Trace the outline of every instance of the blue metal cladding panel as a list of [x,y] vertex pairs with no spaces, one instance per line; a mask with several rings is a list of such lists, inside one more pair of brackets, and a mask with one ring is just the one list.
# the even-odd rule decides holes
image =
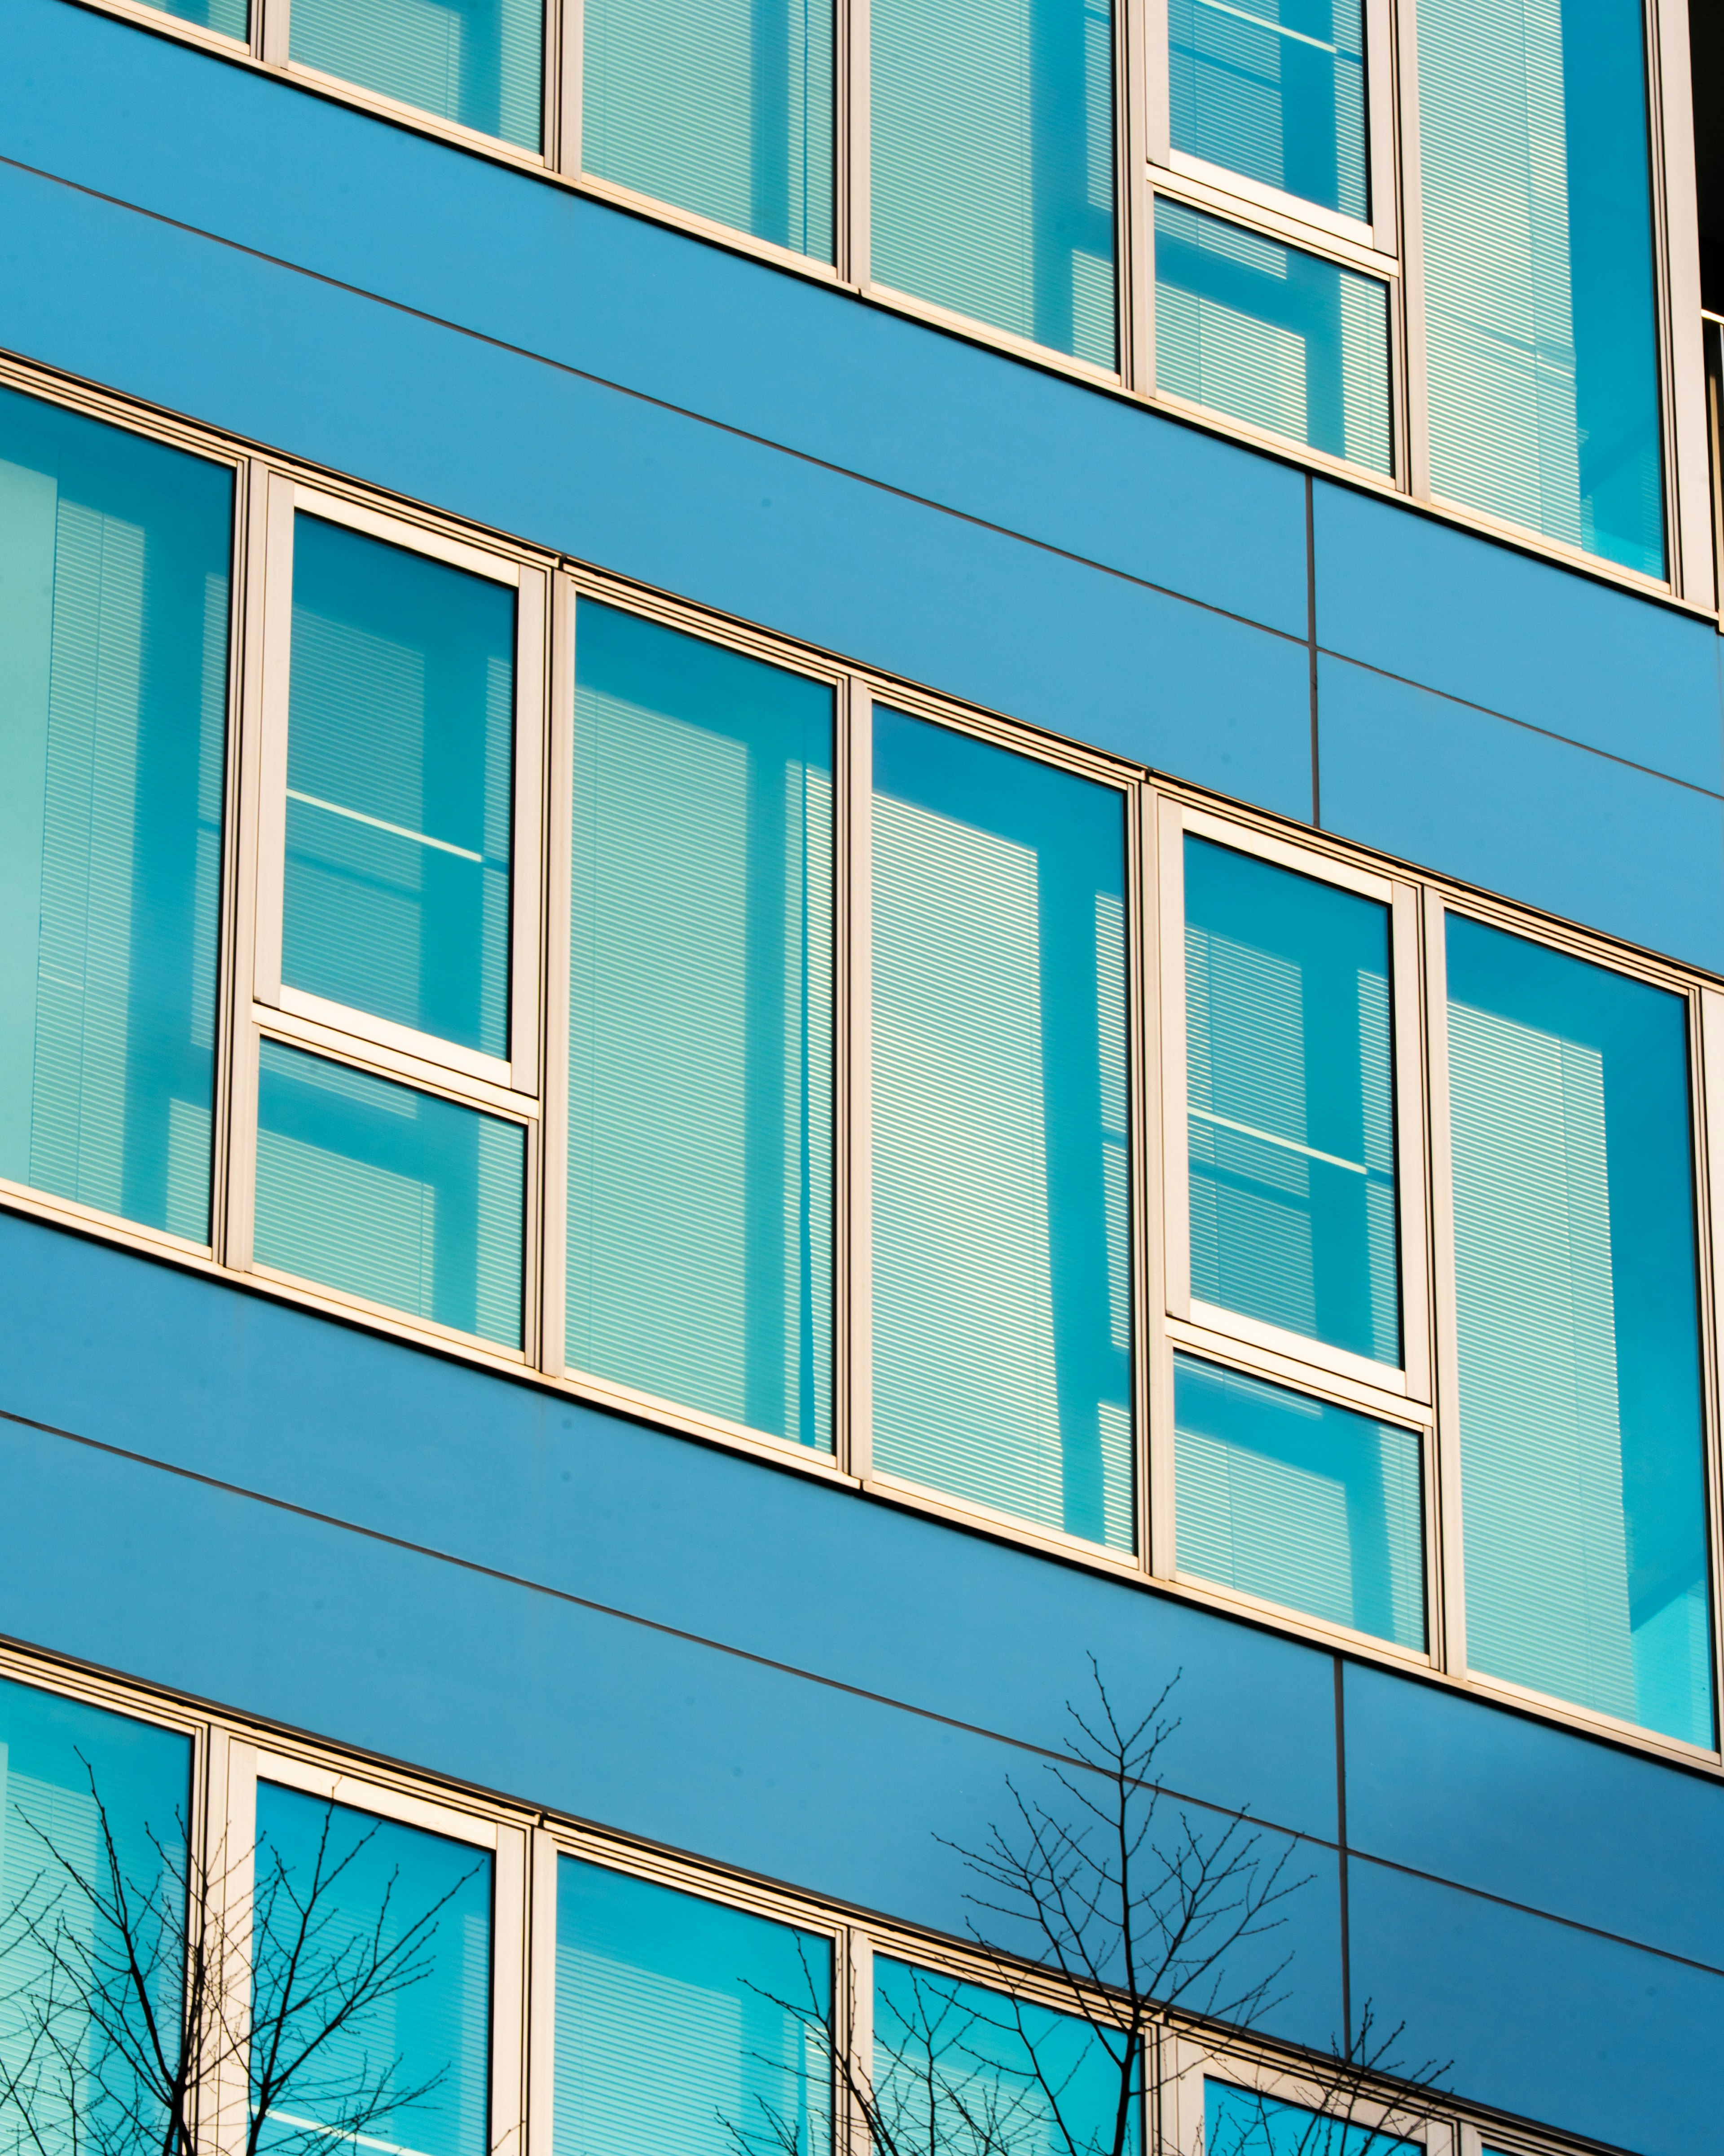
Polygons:
[[55,0],[8,0],[8,65],[0,74],[0,150],[24,163],[789,447],[1301,637],[1306,608],[1303,483],[1299,475],[1241,449],[772,270]]
[[1320,661],[1321,808],[1326,829],[1704,967],[1724,967],[1724,804],[1716,798],[1341,660]]
[[1715,1783],[1430,1687],[1411,1686],[1383,1672],[1349,1664],[1344,1681],[1350,1848],[1724,1969],[1724,1789]]
[[527,537],[1045,726],[1142,758],[1296,816],[1309,800],[1307,657],[1303,645],[756,441],[41,178],[0,169],[0,344]]
[[1724,783],[1716,630],[1710,624],[1347,489],[1316,481],[1313,503],[1318,640],[1321,648],[1715,792]]
[[1352,2004],[1356,2016],[1368,1998],[1380,2025],[1391,2029],[1405,2017],[1403,2056],[1456,2061],[1447,2084],[1465,2097],[1651,2156],[1693,2156],[1721,2148],[1716,2068],[1724,1975],[1408,1873],[1355,1859],[1349,1866]]

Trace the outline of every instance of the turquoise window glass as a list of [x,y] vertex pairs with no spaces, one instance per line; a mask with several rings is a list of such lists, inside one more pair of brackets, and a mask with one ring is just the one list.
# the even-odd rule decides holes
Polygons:
[[1347,217],[1367,221],[1371,215],[1367,151],[1364,10],[1360,0],[1169,0],[1171,139],[1173,148]]
[[1714,1741],[1686,1001],[1675,994],[1455,916],[1447,927],[1449,1055],[1455,1249],[1456,1328],[1468,1659],[1474,1669],[1702,1746]]
[[1655,577],[1665,572],[1644,21],[1640,0],[1421,0],[1418,17],[1419,132],[1431,478],[1436,493]]
[[1105,0],[874,0],[871,10],[871,267],[875,281],[1111,370],[1116,364],[1111,11]]
[[[128,2058],[148,2053],[154,2026],[171,2062],[177,2057],[185,1929],[185,1830],[190,1814],[192,1747],[187,1737],[0,1679],[0,2071],[28,2092],[28,2123],[15,2101],[0,2111],[14,2145],[44,2156],[76,2156],[92,2147],[120,2149],[167,2143],[167,2114]],[[132,1914],[131,1945],[138,1955],[135,1975],[126,1934],[74,1881],[74,1871],[111,1906],[112,1876],[104,1844],[105,1823]],[[81,1972],[78,1984],[66,1983],[69,1965]]]
[[831,2014],[831,1942],[824,1938],[565,1856],[558,1859],[553,2156],[821,2156],[831,2148],[831,2056],[824,2031]]
[[248,0],[151,0],[164,12],[177,18],[243,41],[247,38],[249,28]]
[[1326,2118],[1302,2107],[1207,2077],[1204,2085],[1204,2147],[1208,2156],[1418,2156],[1422,2145],[1336,2118]]
[[0,388],[0,1176],[197,1242],[208,1241],[228,663],[232,482],[227,470]]
[[875,718],[872,896],[874,1464],[890,1473],[1116,1549],[1132,1548],[1130,1281],[1125,1031],[1124,811],[1117,792],[925,721],[881,709]]
[[829,263],[834,249],[834,34],[832,0],[585,0],[581,159],[586,171],[806,256]]
[[[1121,2094],[1121,2070],[1096,2033],[1081,2019],[878,1955],[875,1962],[873,2092],[889,2146],[979,2156],[1009,2150],[1016,2156],[1071,2156],[1071,2152],[1111,2150]],[[1141,2148],[1140,2089],[1136,2094],[1126,2148]]]
[[[357,2144],[368,2149],[381,2143],[392,2156],[485,2156],[488,2149],[493,1860],[488,1851],[266,1781],[258,1782],[252,1936],[252,2096],[259,2102],[260,2052],[267,2046],[285,2058],[322,2035],[303,2067],[287,2082],[264,2125],[260,2146],[301,2151],[316,2145],[319,2131],[351,2148],[356,2137],[341,2133],[366,2092],[377,2105]],[[331,2033],[330,2006],[374,1953],[397,1980],[382,1985]]]
[[302,513],[295,518],[282,971],[284,984],[493,1057],[509,1055],[510,915],[516,593],[508,587]]
[[521,1126],[267,1040],[260,1044],[254,1245],[259,1263],[513,1348],[521,1347],[525,1141]]
[[1194,1299],[1389,1366],[1401,1363],[1388,907],[1378,901],[1189,834],[1185,840],[1185,937],[1191,1291]]
[[289,33],[291,59],[441,118],[530,150],[540,149],[542,132],[543,0],[292,0]]
[[833,700],[829,688],[614,609],[584,601],[578,606],[572,830],[566,1355],[571,1366],[810,1446],[830,1449],[833,1317]]
[[1380,281],[1158,196],[1155,213],[1157,386],[1227,416],[1388,475],[1392,470],[1387,294]]
[[1180,1355],[1175,1361],[1176,1519],[1178,1569],[1410,1648],[1424,1646],[1420,1440],[1414,1432]]

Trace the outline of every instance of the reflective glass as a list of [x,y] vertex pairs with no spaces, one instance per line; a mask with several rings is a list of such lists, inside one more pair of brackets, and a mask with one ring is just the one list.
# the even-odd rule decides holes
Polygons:
[[1664,574],[1663,503],[1643,9],[1639,0],[1420,0],[1418,15],[1419,107],[1431,475],[1435,492],[1655,577]]
[[1711,1744],[1710,1625],[1686,1003],[1677,995],[1455,916],[1447,932],[1459,1390],[1468,1658],[1473,1668],[1701,1745]]
[[832,0],[585,0],[581,157],[586,171],[815,259],[831,261],[834,244],[834,54]]
[[612,608],[582,601],[578,609],[572,831],[567,1353],[570,1365],[806,1445],[831,1447],[833,1240],[833,699],[829,688]]
[[[0,2108],[0,2123],[13,2148],[40,2156],[76,2156],[92,2148],[117,2150],[167,2144],[167,2114],[131,2064],[161,2031],[171,2061],[176,2056],[185,1938],[185,1830],[189,1816],[192,1747],[188,1737],[0,1679],[0,2072],[18,2093]],[[115,1921],[115,1876],[131,1912],[129,1926]]]
[[542,0],[292,0],[289,33],[291,59],[416,108],[531,151],[541,146]]
[[558,1859],[553,2156],[818,2156],[831,2147],[831,2053],[824,2033],[831,2012],[831,1946],[829,1939],[565,1856]]
[[243,41],[247,38],[249,28],[248,0],[150,0],[151,3],[172,16]]
[[1111,14],[1106,0],[874,0],[870,11],[871,265],[875,281],[1111,370],[1116,364]]
[[873,814],[873,1459],[880,1469],[1111,1548],[1132,1548],[1130,1274],[1126,1074],[1123,806],[1116,791],[919,720],[882,710],[875,717]]
[[1380,281],[1158,196],[1155,210],[1157,386],[1236,419],[1383,474],[1392,472],[1387,295]]
[[302,513],[295,520],[282,973],[284,984],[491,1056],[507,1057],[516,593],[508,587]]
[[1375,901],[1194,836],[1185,839],[1185,937],[1191,1286],[1193,1298],[1389,1366],[1401,1363],[1388,907]]
[[267,1040],[260,1044],[254,1248],[259,1263],[513,1348],[521,1346],[525,1139],[521,1126]]
[[199,1243],[208,1240],[228,660],[232,483],[228,470],[0,388],[0,1176]]
[[1169,0],[1171,128],[1173,148],[1355,219],[1369,219],[1363,5],[1358,0]]
[[[1095,2030],[1076,2017],[878,1955],[875,1962],[873,2092],[884,2130],[875,2143],[895,2148],[941,2152],[941,2156],[1059,2156],[1112,2149],[1121,2092],[1121,2070]],[[1135,2152],[1142,2141],[1135,2105],[1126,2148]]]
[[1300,2106],[1206,2077],[1204,2137],[1205,2156],[1419,2156],[1422,2143],[1397,2138],[1338,2118],[1327,2118]]
[[304,2051],[309,2056],[274,2092],[259,2136],[260,2150],[290,2150],[301,2156],[328,2145],[386,2151],[387,2156],[487,2156],[493,1858],[486,1850],[262,1780],[257,1786],[250,2063],[254,2112],[264,2098],[264,2076]]
[[1420,1440],[1414,1432],[1180,1355],[1175,1363],[1176,1510],[1178,1568],[1352,1629],[1416,1649],[1424,1645]]

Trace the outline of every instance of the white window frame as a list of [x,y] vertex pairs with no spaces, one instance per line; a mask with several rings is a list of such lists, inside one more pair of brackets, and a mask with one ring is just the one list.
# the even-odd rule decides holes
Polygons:
[[[1160,2093],[1159,2142],[1165,2156],[1205,2156],[1205,2082],[1211,2079],[1317,2112],[1335,2115],[1319,2080],[1297,2068],[1224,2051],[1183,2031],[1168,2030],[1162,2036],[1164,2069]],[[1447,2117],[1398,2109],[1392,2098],[1363,2097],[1350,2104],[1344,2123],[1366,2131],[1416,2143],[1427,2156],[1461,2156],[1455,2123]]]
[[[210,1868],[234,1964],[226,1974],[233,2027],[244,2027],[249,2015],[249,1917],[255,1881],[256,1791],[259,1781],[287,1787],[390,1822],[403,1824],[488,1853],[492,1860],[490,2018],[490,2108],[485,2156],[521,2156],[524,2147],[527,1835],[524,1828],[480,1812],[466,1810],[286,1751],[278,1751],[218,1731],[213,1733],[210,1755],[208,1845],[217,1856]],[[215,2141],[222,2156],[244,2156],[249,2102],[245,2061],[234,2056],[217,2080]]]

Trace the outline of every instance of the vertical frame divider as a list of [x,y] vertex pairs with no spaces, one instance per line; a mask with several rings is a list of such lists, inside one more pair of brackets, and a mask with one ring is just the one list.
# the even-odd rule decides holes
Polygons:
[[871,880],[872,699],[867,683],[852,676],[839,686],[836,718],[836,931],[838,970],[835,1111],[839,1126],[835,1302],[836,1460],[839,1466],[864,1481],[871,1473],[872,1335],[871,1321]]
[[254,459],[241,459],[233,467],[228,632],[228,645],[221,786],[221,858],[215,962],[209,1234],[212,1257],[219,1264],[225,1255],[230,1181],[239,980],[249,975],[249,964],[239,964],[242,928],[249,939],[249,911],[242,924],[241,894],[251,875],[245,850],[249,828],[241,814],[245,732],[244,722],[252,654],[248,639],[248,591],[253,575],[254,497],[267,483]]
[[1428,500],[1432,494],[1423,239],[1416,0],[1396,0],[1395,59],[1400,172],[1399,222],[1403,396],[1406,434],[1406,485],[1414,497]]
[[521,1827],[498,1821],[494,1851],[490,2036],[490,2113],[487,2156],[524,2156],[526,2102],[526,1954],[528,1948],[528,1835]]
[[1424,901],[1428,1132],[1431,1180],[1432,1263],[1435,1331],[1435,1476],[1426,1503],[1435,1562],[1429,1630],[1431,1650],[1438,1666],[1457,1677],[1465,1672],[1466,1652],[1455,1309],[1456,1293],[1446,1004],[1445,910],[1439,894],[1427,890]]
[[848,2088],[841,2092],[844,2128],[841,2142],[851,2156],[874,2156],[874,2143],[862,2106],[849,2092],[871,2089],[874,2047],[874,1958],[871,1941],[865,1933],[852,1928],[842,1940],[844,1966],[841,1974],[845,1996],[844,2025],[839,2034],[849,2066]]
[[552,2156],[555,2132],[557,1920],[558,1849],[554,1837],[542,1827],[535,1827],[529,1838],[529,1914],[526,2029],[526,2156]]
[[[1154,385],[1153,198],[1148,175],[1152,135],[1149,82],[1156,61],[1148,47],[1146,18],[1158,12],[1165,18],[1165,0],[1115,0],[1123,21],[1115,40],[1121,58],[1118,76],[1122,116],[1119,129],[1124,167],[1120,190],[1120,362],[1124,387],[1145,393]],[[1160,63],[1165,103],[1165,35]]]
[[1696,1239],[1704,1258],[1699,1286],[1702,1320],[1706,1446],[1705,1471],[1712,1662],[1713,1745],[1724,1744],[1724,1403],[1719,1392],[1724,1379],[1724,993],[1708,987],[1700,991],[1698,1023],[1699,1068],[1695,1122],[1701,1138]]
[[870,0],[832,0],[835,8],[834,37],[837,59],[835,99],[838,106],[835,151],[835,267],[839,280],[865,291],[871,281],[870,213],[871,71]]
[[516,687],[514,732],[512,832],[514,871],[511,880],[511,945],[510,1050],[512,1086],[519,1092],[535,1096],[541,1091],[544,1053],[539,991],[541,968],[546,710],[550,607],[546,571],[522,565],[517,589]]
[[1365,28],[1367,150],[1373,243],[1378,251],[1392,257],[1398,252],[1399,220],[1396,186],[1394,22],[1393,0],[1365,0]]
[[579,598],[571,578],[558,572],[552,579],[548,739],[547,742],[548,804],[545,819],[546,916],[542,944],[544,992],[540,1130],[540,1322],[537,1347],[538,1366],[550,1376],[565,1373],[569,1069],[569,1004],[574,732],[574,647]]
[[1420,992],[1420,893],[1416,886],[1396,882],[1391,911],[1392,1041],[1403,1366],[1409,1398],[1429,1404],[1432,1398],[1430,1301],[1424,1086],[1424,1034]]
[[578,177],[582,169],[582,136],[584,43],[584,0],[548,0],[549,13],[556,17],[556,36],[548,41],[547,61],[555,70],[554,138],[546,141],[547,158],[555,170],[570,177]]
[[1134,1370],[1141,1483],[1138,1525],[1140,1561],[1150,1573],[1169,1578],[1174,1570],[1172,1363],[1165,1327],[1166,1291],[1163,1244],[1164,1197],[1169,1168],[1163,1157],[1162,980],[1159,891],[1162,803],[1151,787],[1136,788],[1137,979],[1140,999],[1131,1033],[1137,1045],[1130,1137],[1133,1150]]
[[1190,1317],[1189,1199],[1186,1157],[1187,1118],[1183,871],[1184,816],[1180,803],[1162,796],[1158,803],[1158,897],[1157,952],[1160,992],[1159,1024],[1161,1048],[1159,1076],[1162,1113],[1158,1137],[1162,1159],[1162,1260],[1165,1313],[1183,1319]]
[[1662,270],[1660,311],[1664,344],[1665,468],[1669,496],[1665,521],[1671,557],[1666,567],[1675,592],[1709,609],[1717,603],[1713,554],[1710,453],[1700,270],[1700,243],[1687,0],[1650,0],[1648,24],[1648,78],[1655,249]]
[[213,1923],[220,1966],[214,1976],[223,1997],[216,2039],[220,2052],[208,2078],[213,2100],[211,2130],[199,2138],[218,2156],[244,2156],[249,2123],[249,2051],[251,1928],[255,1866],[255,1802],[257,1756],[254,1746],[223,1736],[212,1745],[206,1808],[206,1845],[209,1856],[209,1905],[203,1921]]
[[258,59],[269,65],[286,65],[290,52],[290,0],[252,0],[251,45]]

